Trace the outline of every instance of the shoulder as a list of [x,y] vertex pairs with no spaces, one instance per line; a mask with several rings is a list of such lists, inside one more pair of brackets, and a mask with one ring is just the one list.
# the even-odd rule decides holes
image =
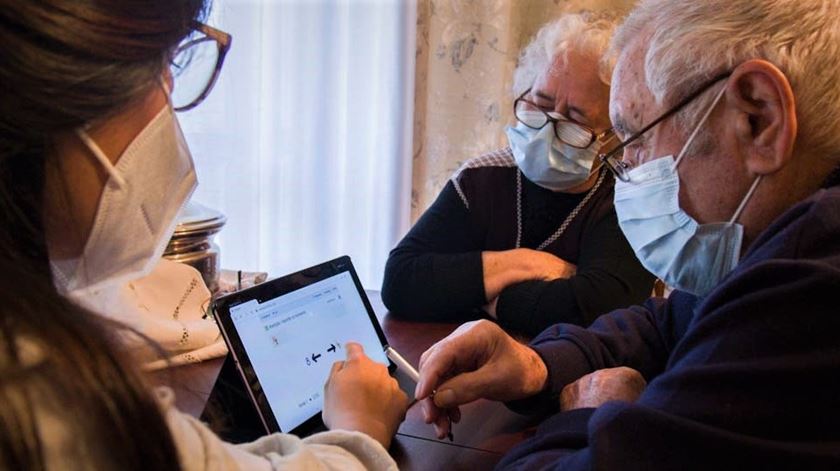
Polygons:
[[807,305],[811,316],[825,306],[832,314],[836,313],[835,302],[832,297],[833,290],[840,284],[840,187],[819,191],[807,199],[795,205],[775,220],[752,244],[739,264],[720,286],[713,291],[704,301],[705,310],[731,303],[739,304],[750,301],[762,303],[764,312],[770,309],[791,309],[790,302],[800,307]]
[[455,172],[450,179],[451,183],[466,207],[469,208],[470,194],[477,189],[485,187],[496,187],[498,180],[512,173],[517,167],[515,159],[510,148],[505,147],[468,160]]
[[840,266],[840,204],[840,185],[831,188],[820,190],[807,199],[792,207],[773,222],[755,241],[745,257],[746,261],[753,258],[761,259],[768,258],[793,258],[797,259],[812,258],[831,259]]
[[466,171],[489,168],[516,168],[516,163],[510,147],[505,147],[482,155],[471,159],[467,161],[453,174],[452,179],[457,180]]

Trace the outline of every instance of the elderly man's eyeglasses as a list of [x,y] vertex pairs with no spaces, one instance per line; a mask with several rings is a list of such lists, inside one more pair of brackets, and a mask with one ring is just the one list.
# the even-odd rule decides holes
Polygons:
[[552,123],[555,135],[561,141],[575,148],[586,148],[597,140],[606,136],[613,131],[610,129],[601,133],[597,133],[587,126],[568,119],[557,113],[547,112],[532,102],[525,98],[531,91],[530,87],[514,101],[514,115],[518,121],[527,127],[537,130],[541,129],[549,123]]
[[196,107],[208,96],[218,78],[226,55],[230,47],[232,38],[229,34],[203,24],[197,24],[193,33],[184,40],[176,50],[170,63],[170,68],[175,84],[172,93],[173,108],[177,111],[186,111]]
[[727,72],[714,78],[689,95],[670,109],[663,113],[639,131],[635,133],[622,142],[608,153],[599,155],[599,159],[611,170],[615,177],[625,182],[629,182],[629,165],[620,158],[625,148],[655,126],[669,117],[673,115],[702,94],[715,84],[721,80],[728,77],[731,73]]

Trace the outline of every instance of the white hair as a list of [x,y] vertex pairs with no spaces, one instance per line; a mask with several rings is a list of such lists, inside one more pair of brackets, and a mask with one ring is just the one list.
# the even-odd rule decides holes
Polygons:
[[[763,59],[775,65],[785,74],[791,85],[796,99],[799,130],[796,146],[805,146],[837,158],[840,154],[840,0],[641,0],[613,37],[612,51],[615,55],[641,35],[651,36],[644,58],[645,80],[657,103],[663,107],[671,106],[715,76],[730,71],[742,62],[752,59]],[[699,116],[714,94],[708,93],[678,116],[683,130],[697,123]]]
[[546,71],[552,64],[557,54],[566,53],[573,48],[579,51],[592,54],[599,59],[599,76],[604,83],[609,85],[612,73],[612,59],[607,54],[613,32],[617,26],[619,18],[613,14],[606,12],[595,13],[588,11],[565,14],[541,28],[530,43],[524,48],[513,76],[513,92],[516,97],[532,86],[538,76]]

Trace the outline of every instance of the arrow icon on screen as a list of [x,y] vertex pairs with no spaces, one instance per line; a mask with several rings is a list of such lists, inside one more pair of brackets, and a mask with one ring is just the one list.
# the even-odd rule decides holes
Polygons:
[[335,352],[336,350],[336,346],[334,344],[330,344],[331,346],[326,350],[330,352]]
[[321,355],[322,354],[315,354],[313,353],[311,358],[312,358],[313,361],[317,363],[319,357],[320,359]]

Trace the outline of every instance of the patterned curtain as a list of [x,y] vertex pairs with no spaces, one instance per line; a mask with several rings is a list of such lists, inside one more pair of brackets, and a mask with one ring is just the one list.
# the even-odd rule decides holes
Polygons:
[[412,199],[412,221],[416,219],[434,200],[453,172],[466,160],[506,145],[504,128],[512,119],[512,75],[520,49],[526,45],[541,26],[564,12],[611,9],[625,13],[632,5],[632,0],[418,0]]

